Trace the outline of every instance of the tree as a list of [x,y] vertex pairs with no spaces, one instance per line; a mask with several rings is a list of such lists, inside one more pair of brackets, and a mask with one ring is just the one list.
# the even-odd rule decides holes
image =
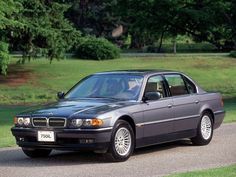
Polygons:
[[9,58],[8,44],[3,42],[0,42],[0,73],[4,75],[8,74],[7,73],[7,70],[9,62],[10,56]]
[[117,0],[73,0],[72,3],[71,7],[68,11],[66,16],[75,24],[76,28],[80,30],[86,35],[88,34],[97,36],[98,37],[102,37],[111,38],[111,32],[115,27],[119,25],[119,16],[116,15],[118,14],[114,14],[113,9],[118,6],[117,5]]
[[13,0],[10,0],[6,1],[0,1],[0,30],[2,30],[6,28],[8,26],[13,26],[17,24],[17,22],[12,18],[12,14],[16,13],[18,10],[16,9],[20,8],[20,4],[13,1]]
[[19,23],[12,18],[12,15],[17,12],[16,8],[17,6],[20,7],[20,4],[15,3],[13,0],[8,0],[10,1],[0,1],[0,74],[2,74],[6,75],[10,57],[9,58],[8,44],[5,42],[7,42],[6,33],[6,28],[11,28],[17,25],[19,25]]
[[62,3],[50,1],[32,0],[31,1],[25,0],[15,0],[22,4],[23,8],[19,12],[16,17],[17,21],[24,25],[21,28],[17,27],[11,30],[14,35],[11,38],[13,44],[15,40],[18,41],[15,47],[16,47],[23,51],[23,58],[21,62],[24,63],[27,57],[30,61],[31,58],[39,53],[39,51],[44,51],[40,54],[46,54],[49,58],[51,62],[53,58],[60,58],[67,51],[72,48],[80,36],[80,32],[74,29],[71,23],[64,17],[64,12],[70,7]]
[[117,10],[118,14],[122,16],[122,20],[127,24],[128,31],[132,36],[132,47],[138,48],[149,43],[159,39],[160,43],[159,48],[161,48],[162,39],[165,35],[172,36],[176,36],[179,34],[187,34],[193,37],[197,41],[206,41],[213,44],[220,49],[224,49],[226,43],[233,43],[229,41],[236,41],[236,21],[236,0],[217,0],[213,1],[209,0],[184,0],[186,1],[178,0],[149,0],[145,1],[139,0],[119,0]]

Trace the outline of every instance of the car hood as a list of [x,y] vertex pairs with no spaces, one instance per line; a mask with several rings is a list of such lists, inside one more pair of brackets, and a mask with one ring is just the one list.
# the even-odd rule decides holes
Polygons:
[[98,115],[117,109],[130,105],[136,104],[136,102],[123,101],[119,101],[106,99],[85,99],[83,100],[63,100],[58,102],[52,103],[42,106],[33,107],[25,111],[18,115],[16,116],[25,116],[38,117],[36,116],[45,117],[70,117],[78,115],[89,116],[94,116]]

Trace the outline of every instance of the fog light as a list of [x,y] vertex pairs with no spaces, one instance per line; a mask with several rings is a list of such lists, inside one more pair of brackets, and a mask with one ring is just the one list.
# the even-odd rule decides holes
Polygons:
[[19,141],[24,141],[24,138],[21,138],[20,136]]

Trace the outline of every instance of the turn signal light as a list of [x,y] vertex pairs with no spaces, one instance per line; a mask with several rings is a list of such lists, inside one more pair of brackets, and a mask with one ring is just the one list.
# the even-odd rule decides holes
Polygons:
[[15,116],[13,121],[15,125],[19,122],[18,121],[17,116],[16,118]]
[[221,107],[224,107],[224,102],[222,97],[221,102]]
[[104,122],[100,119],[94,118],[96,119],[92,119],[92,121],[91,125],[94,126],[101,126],[103,123]]

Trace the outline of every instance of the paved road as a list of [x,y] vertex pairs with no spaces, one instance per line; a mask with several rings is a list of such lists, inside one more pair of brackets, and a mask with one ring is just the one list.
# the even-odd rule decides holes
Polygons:
[[0,150],[0,177],[7,177],[18,176],[31,177],[80,177],[94,176],[101,177],[110,177],[115,176],[120,177],[131,176],[136,177],[143,176],[147,177],[152,176],[162,176],[178,172],[183,172],[201,169],[224,166],[232,164],[236,164],[236,123],[232,124],[227,124],[216,130],[212,142],[207,146],[198,147],[190,145],[189,141],[182,141],[149,147],[136,150],[134,155],[127,161],[122,163],[107,163],[102,156],[91,153],[83,153],[63,152],[55,151],[49,158],[31,159],[27,158],[21,151],[19,148],[6,148]]

